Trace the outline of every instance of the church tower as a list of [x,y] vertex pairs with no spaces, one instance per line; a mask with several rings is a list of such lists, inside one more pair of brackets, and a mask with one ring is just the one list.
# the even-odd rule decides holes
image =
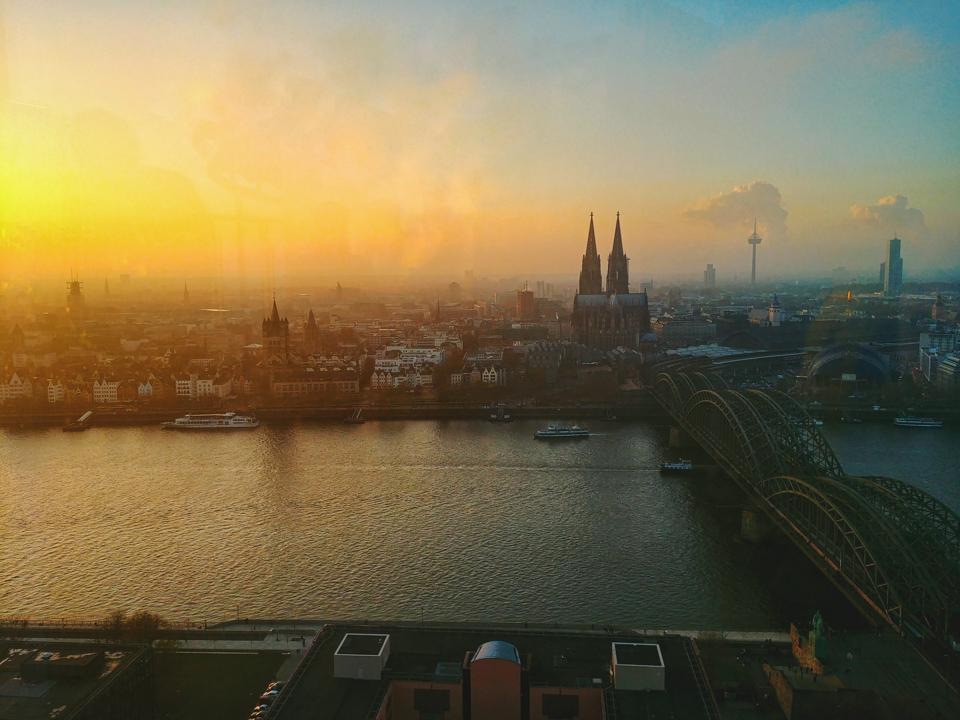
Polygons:
[[629,260],[624,252],[620,224],[620,214],[618,211],[612,251],[608,257],[606,284],[606,294],[625,294],[629,292],[628,271]]
[[599,294],[603,293],[600,259],[597,249],[593,219],[593,215],[591,211],[586,250],[582,258],[582,266],[579,281],[579,294]]
[[309,311],[308,317],[304,327],[304,349],[309,353],[317,353],[320,349],[320,330],[314,313],[311,307]]
[[608,257],[605,293],[600,267],[600,259],[597,253],[592,213],[586,252],[582,258],[579,292],[575,297],[571,322],[577,342],[588,347],[603,350],[610,350],[621,347],[639,349],[650,330],[650,319],[646,292],[633,293],[629,291],[628,267],[630,262],[624,251],[620,220],[618,211],[612,249]]
[[262,329],[263,344],[268,353],[275,354],[281,357],[286,362],[289,358],[289,323],[288,318],[280,318],[275,295],[274,297],[271,316],[263,320]]

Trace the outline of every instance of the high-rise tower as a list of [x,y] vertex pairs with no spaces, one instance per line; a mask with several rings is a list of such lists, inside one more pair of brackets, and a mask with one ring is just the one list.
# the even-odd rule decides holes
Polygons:
[[948,320],[948,308],[943,298],[942,294],[938,293],[935,301],[932,307],[931,314],[931,318],[936,321]]
[[896,297],[900,295],[902,287],[903,273],[903,261],[901,257],[901,240],[895,236],[895,237],[889,240],[887,259],[883,267],[883,284],[884,294],[889,297]]
[[606,282],[606,294],[624,294],[629,293],[628,269],[629,259],[624,253],[620,223],[620,214],[618,211],[612,250],[608,258]]
[[714,289],[716,286],[716,270],[714,265],[711,263],[706,266],[704,273],[704,285],[705,289]]
[[755,218],[754,231],[748,238],[748,242],[752,247],[752,261],[751,284],[756,284],[756,269],[757,247],[762,242],[762,238],[758,235],[757,228],[757,222]]
[[579,294],[599,294],[603,292],[600,259],[597,249],[593,219],[593,215],[591,211],[588,235],[585,253],[582,257],[582,265],[579,282]]

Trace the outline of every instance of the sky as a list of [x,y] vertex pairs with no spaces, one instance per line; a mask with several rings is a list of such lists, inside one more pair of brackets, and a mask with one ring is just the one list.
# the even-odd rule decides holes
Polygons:
[[590,2],[308,2],[253,0],[43,0],[0,0],[0,277],[132,274],[174,276],[352,277],[366,275],[573,275],[579,268],[590,212],[594,212],[601,255],[608,253],[618,210],[634,283],[653,277],[695,277],[712,261],[721,280],[745,279],[750,267],[746,238],[758,222],[761,278],[825,275],[838,265],[869,278],[878,273],[888,237],[902,236],[906,277],[960,274],[960,2],[929,2]]

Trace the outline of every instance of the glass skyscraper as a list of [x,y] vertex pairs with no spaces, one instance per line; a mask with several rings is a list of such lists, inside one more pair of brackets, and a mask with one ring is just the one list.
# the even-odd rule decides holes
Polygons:
[[885,295],[891,297],[899,296],[901,292],[903,279],[903,261],[901,257],[901,240],[896,237],[889,240],[888,249],[888,253],[886,261],[882,266],[883,270],[883,287]]

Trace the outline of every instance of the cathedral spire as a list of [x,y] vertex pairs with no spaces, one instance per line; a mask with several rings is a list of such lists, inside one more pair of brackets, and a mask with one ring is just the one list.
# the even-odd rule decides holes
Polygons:
[[600,257],[597,251],[596,239],[592,212],[591,211],[586,249],[582,259],[582,265],[579,283],[579,294],[602,294],[602,277],[600,269]]
[[586,253],[589,256],[598,255],[593,218],[593,211],[590,214],[590,219],[587,242]]
[[624,252],[620,222],[620,214],[618,210],[612,250],[608,258],[606,282],[606,294],[623,294],[629,292],[628,271],[628,259]]
[[619,210],[616,214],[616,224],[613,242],[612,253],[616,256],[623,256],[624,254],[621,230],[620,221],[620,213]]

